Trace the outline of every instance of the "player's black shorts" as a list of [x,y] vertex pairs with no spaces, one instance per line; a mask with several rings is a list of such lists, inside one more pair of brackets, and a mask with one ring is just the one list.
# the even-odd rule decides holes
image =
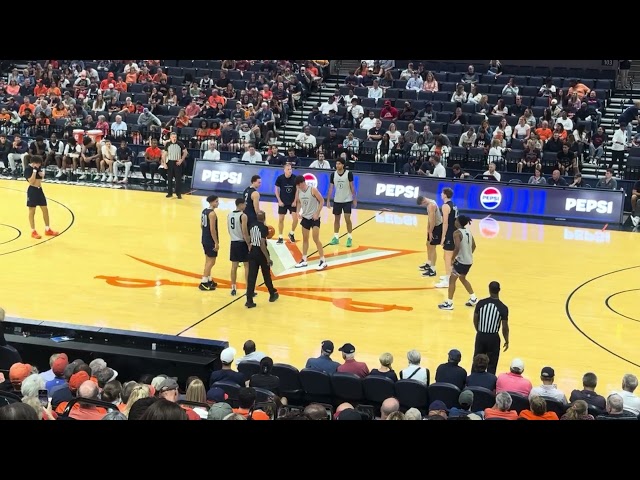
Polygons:
[[432,238],[430,242],[430,245],[440,245],[442,237],[442,224],[435,226],[432,232]]
[[215,258],[218,254],[218,252],[214,250],[214,245],[211,243],[204,243],[202,244],[204,252],[207,257]]
[[445,237],[443,248],[446,251],[453,251],[455,248],[455,244],[453,239],[453,235],[454,229],[449,227]]
[[296,211],[296,207],[289,204],[290,205],[285,204],[285,205],[281,207],[279,205],[278,210],[278,214],[282,215],[288,213],[286,212],[295,213]]
[[460,263],[456,260],[455,260],[452,265],[452,269],[459,275],[467,275],[472,265],[468,265]]
[[27,207],[47,206],[47,201],[42,188],[35,187],[30,185],[27,191]]
[[347,214],[351,214],[352,210],[352,202],[346,202],[342,203],[338,202],[334,202],[333,207],[333,214],[335,215],[339,215],[343,213]]
[[315,220],[311,219],[303,218],[302,219],[300,223],[303,229],[311,230],[314,227],[320,227],[320,219]]
[[245,241],[232,241],[230,248],[230,262],[248,262],[249,254],[248,246]]

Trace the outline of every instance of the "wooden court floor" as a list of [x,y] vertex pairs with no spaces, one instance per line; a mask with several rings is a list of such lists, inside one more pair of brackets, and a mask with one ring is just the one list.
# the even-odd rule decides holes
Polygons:
[[[228,340],[240,352],[244,341],[251,338],[276,361],[303,367],[307,357],[318,355],[321,341],[329,338],[338,346],[349,341],[356,346],[356,357],[375,369],[381,352],[393,353],[396,371],[406,366],[406,351],[415,348],[422,352],[423,364],[434,372],[452,347],[463,351],[462,365],[469,370],[473,351],[472,308],[463,306],[468,294],[458,285],[453,312],[437,309],[447,291],[433,288],[434,280],[421,277],[417,267],[425,260],[426,216],[357,209],[354,214],[354,246],[347,250],[344,237],[338,246],[325,247],[329,268],[319,273],[314,268],[301,272],[292,268],[301,247],[301,234],[298,227],[296,245],[271,246],[280,299],[271,305],[264,290],[259,290],[256,309],[246,310],[243,297],[230,297],[226,214],[234,208],[233,199],[222,199],[219,212],[223,248],[213,275],[219,286],[213,293],[197,290],[203,264],[199,220],[204,198],[186,195],[181,201],[157,193],[45,184],[53,227],[63,233],[55,238],[31,239],[27,218],[26,182],[0,181],[0,303],[10,317],[55,321],[185,336]],[[468,277],[480,298],[486,296],[488,282],[498,280],[502,285],[502,298],[511,310],[511,348],[500,357],[499,371],[505,371],[514,356],[525,360],[525,375],[538,385],[540,369],[547,364],[555,369],[559,386],[568,392],[579,386],[584,372],[596,371],[602,395],[619,387],[623,373],[640,374],[640,339],[639,288],[635,289],[640,267],[637,251],[638,238],[634,233],[536,224],[501,221],[473,216],[472,230],[478,245],[474,265]],[[331,240],[332,218],[325,207],[321,237],[325,246]],[[275,204],[262,202],[269,224],[278,225]],[[38,212],[37,227],[42,231],[42,218]],[[442,271],[441,255],[436,268]]]

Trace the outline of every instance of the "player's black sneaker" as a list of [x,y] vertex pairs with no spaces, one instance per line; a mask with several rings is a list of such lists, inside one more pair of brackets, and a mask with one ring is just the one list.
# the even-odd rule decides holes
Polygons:
[[199,289],[202,291],[210,291],[215,290],[215,286],[213,286],[211,282],[201,282],[199,285]]
[[283,238],[281,237],[277,240],[276,244],[280,244],[279,245],[284,243]]
[[291,243],[295,243],[296,241],[294,235],[295,234],[289,234],[288,236],[289,240]]

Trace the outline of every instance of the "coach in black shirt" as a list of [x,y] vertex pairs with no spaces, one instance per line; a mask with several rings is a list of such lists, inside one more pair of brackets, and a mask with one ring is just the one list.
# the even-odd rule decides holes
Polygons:
[[476,333],[474,357],[479,354],[486,354],[489,358],[489,363],[487,371],[495,375],[497,367],[500,351],[500,339],[499,332],[501,325],[504,339],[504,351],[508,351],[509,343],[508,308],[499,298],[500,284],[494,281],[489,284],[490,297],[479,300],[476,305],[474,313],[474,325]]
[[173,183],[175,178],[175,190],[177,198],[181,199],[182,182],[183,168],[188,152],[185,146],[182,142],[178,141],[176,132],[171,132],[169,142],[165,143],[163,154],[163,161],[167,166],[167,177],[168,191],[167,198],[171,198],[173,195]]

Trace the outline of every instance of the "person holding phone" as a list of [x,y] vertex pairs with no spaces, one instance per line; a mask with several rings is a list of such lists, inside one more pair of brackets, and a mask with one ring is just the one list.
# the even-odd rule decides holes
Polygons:
[[45,236],[56,236],[60,234],[50,228],[50,219],[48,210],[47,201],[41,186],[45,173],[42,167],[43,160],[41,156],[37,155],[33,155],[29,157],[29,163],[26,168],[24,174],[29,184],[27,191],[27,206],[29,209],[29,221],[32,232],[31,236],[35,239],[40,239],[42,238],[35,228],[35,215],[36,207],[40,207],[42,212],[45,225]]

